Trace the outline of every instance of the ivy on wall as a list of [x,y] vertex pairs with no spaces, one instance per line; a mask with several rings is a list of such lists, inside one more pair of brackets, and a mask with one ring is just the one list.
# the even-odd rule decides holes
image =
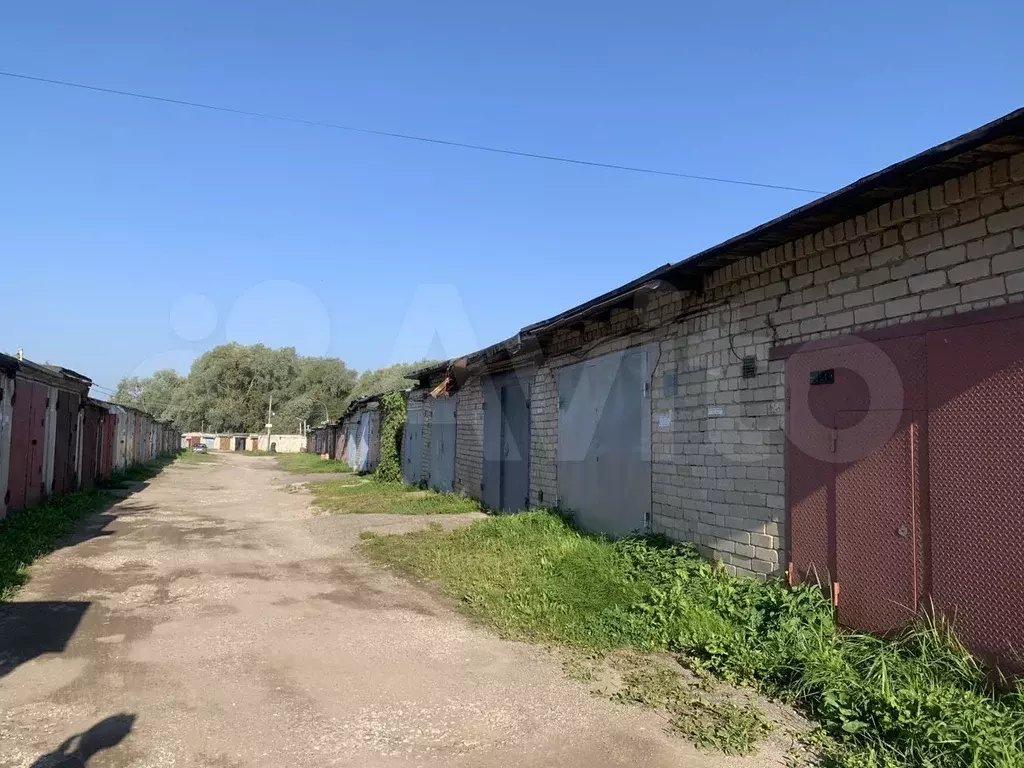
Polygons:
[[399,443],[401,432],[406,419],[406,403],[402,392],[392,392],[381,396],[380,401],[382,410],[380,432],[380,460],[374,474],[377,480],[388,482],[401,482],[402,476]]

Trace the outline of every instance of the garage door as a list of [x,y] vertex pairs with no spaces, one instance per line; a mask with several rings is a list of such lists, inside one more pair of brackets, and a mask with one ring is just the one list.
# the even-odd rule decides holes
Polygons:
[[488,376],[483,379],[484,397],[484,453],[483,500],[491,509],[513,511],[525,510],[529,504],[529,471],[530,435],[529,388],[533,378],[533,369],[524,369]]
[[651,373],[657,360],[657,347],[632,348],[560,369],[556,372],[559,404],[557,463],[559,506],[572,512],[578,525],[587,530],[619,537],[648,528],[651,510],[651,410],[650,387]]
[[444,492],[453,491],[454,479],[457,397],[435,399],[433,403],[431,430],[429,476],[428,483],[431,488]]
[[410,484],[416,484],[421,481],[424,416],[422,408],[408,410],[407,420],[404,428],[402,454],[403,482]]

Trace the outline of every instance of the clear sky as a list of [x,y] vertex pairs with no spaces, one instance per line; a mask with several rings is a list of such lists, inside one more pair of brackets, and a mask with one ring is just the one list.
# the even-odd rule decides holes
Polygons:
[[[296,345],[301,353],[338,355],[359,370],[426,355],[455,355],[493,342],[668,262],[677,261],[812,199],[813,195],[586,168],[243,117],[0,78],[0,348],[77,369],[111,388],[121,376],[171,365],[185,371],[192,357],[225,340]],[[1024,105],[1024,72],[1012,31],[1024,27],[1024,4],[1017,2],[635,2],[194,2],[5,2],[0,9],[0,69],[237,108],[543,153],[828,191]]]

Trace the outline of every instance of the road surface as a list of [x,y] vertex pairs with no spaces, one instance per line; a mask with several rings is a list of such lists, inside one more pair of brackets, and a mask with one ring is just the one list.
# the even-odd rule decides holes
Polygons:
[[[313,513],[307,492],[284,489],[291,479],[271,458],[217,455],[215,464],[172,466],[144,487],[93,519],[65,546],[33,565],[31,581],[10,605],[0,606],[0,766],[179,767],[406,766],[558,766],[562,767],[754,765],[700,752],[667,732],[658,713],[622,706],[590,694],[585,684],[566,679],[557,656],[540,647],[504,641],[460,616],[442,596],[369,564],[355,550],[361,530],[400,531],[424,527],[431,518],[378,515],[325,516]],[[465,524],[465,518],[439,517],[445,525]]]

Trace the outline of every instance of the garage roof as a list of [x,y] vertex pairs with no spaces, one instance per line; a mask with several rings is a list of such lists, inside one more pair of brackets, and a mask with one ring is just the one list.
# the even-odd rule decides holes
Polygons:
[[703,275],[757,253],[820,231],[891,201],[965,174],[1003,158],[1024,151],[1024,107],[967,133],[886,168],[746,232],[678,262],[660,267],[618,288],[548,319],[522,328],[522,335],[535,335],[620,304],[639,290],[656,280],[665,281],[682,290],[698,290]]

